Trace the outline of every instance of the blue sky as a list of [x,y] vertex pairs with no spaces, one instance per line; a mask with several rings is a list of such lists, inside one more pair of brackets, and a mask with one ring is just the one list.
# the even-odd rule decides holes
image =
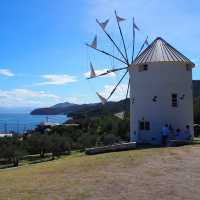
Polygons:
[[[200,29],[199,25],[200,17],[200,2],[196,0],[185,1],[177,0],[169,0],[167,1],[155,0],[78,0],[74,1],[70,0],[34,0],[30,1],[24,0],[0,0],[0,24],[1,28],[0,35],[0,99],[1,107],[19,107],[23,106],[32,107],[48,106],[60,102],[67,101],[77,103],[81,103],[98,102],[95,92],[97,91],[106,96],[123,73],[90,81],[86,80],[84,75],[89,69],[89,63],[91,60],[95,68],[99,70],[121,66],[119,63],[110,58],[99,54],[85,47],[85,43],[91,41],[96,33],[98,36],[98,46],[118,56],[117,52],[109,42],[95,22],[96,17],[102,21],[108,18],[110,19],[107,29],[120,46],[122,47],[114,16],[114,10],[116,9],[119,15],[127,19],[122,24],[122,28],[126,39],[126,43],[129,51],[131,46],[131,20],[134,15],[137,25],[141,28],[137,35],[136,49],[137,50],[148,34],[149,42],[153,41],[157,36],[161,36],[193,61],[195,62],[196,68],[193,72],[193,79],[200,79],[200,72],[199,68],[200,60]],[[124,97],[126,91],[127,79],[126,79],[113,97],[113,101]]]

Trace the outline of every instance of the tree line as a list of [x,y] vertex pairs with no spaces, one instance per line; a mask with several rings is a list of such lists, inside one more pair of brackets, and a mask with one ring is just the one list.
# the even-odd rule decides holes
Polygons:
[[129,118],[122,120],[110,115],[111,116],[107,116],[96,118],[78,118],[72,122],[78,124],[78,126],[62,125],[49,128],[39,126],[33,131],[28,134],[20,135],[15,135],[12,137],[6,137],[0,138],[0,164],[10,163],[14,166],[18,166],[20,161],[24,159],[28,155],[38,155],[41,159],[45,157],[46,154],[51,155],[51,160],[64,154],[70,154],[71,151],[74,150],[84,151],[85,148],[104,145],[108,145],[122,141],[129,141]]

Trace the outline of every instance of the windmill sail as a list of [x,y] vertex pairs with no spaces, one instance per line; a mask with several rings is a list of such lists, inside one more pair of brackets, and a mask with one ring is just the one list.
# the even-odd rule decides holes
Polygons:
[[90,61],[90,71],[91,69],[90,74],[90,78],[92,78],[96,77],[96,74],[93,67],[92,63]]
[[120,22],[127,20],[126,19],[121,17],[117,15],[116,14],[117,21]]
[[107,103],[106,97],[105,99],[103,96],[102,96],[97,92],[96,93],[100,100],[103,105]]
[[147,35],[147,38],[146,38],[144,43],[148,46],[149,46],[148,37]]
[[139,31],[140,30],[136,24],[135,25],[135,21],[133,17],[133,25],[134,29],[135,29]]
[[108,19],[104,22],[99,22],[96,18],[97,23],[100,25],[103,30],[105,30],[106,27],[109,21],[109,19]]
[[113,115],[117,117],[118,117],[118,118],[123,120],[125,116],[125,112],[120,112]]
[[95,49],[97,48],[97,36],[96,34],[92,42],[89,46]]

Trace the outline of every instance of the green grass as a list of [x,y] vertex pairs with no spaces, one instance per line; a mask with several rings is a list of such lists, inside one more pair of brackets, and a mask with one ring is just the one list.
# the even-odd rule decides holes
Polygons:
[[[147,160],[158,159],[164,162],[171,160],[178,160],[182,158],[182,153],[187,154],[191,152],[194,146],[184,146],[186,147],[172,148],[160,148],[128,151],[104,154],[93,156],[87,156],[82,153],[74,153],[69,156],[64,156],[57,160],[31,165],[25,163],[21,166],[17,168],[11,168],[0,170],[0,199],[5,200],[9,199],[16,200],[44,200],[48,199],[57,200],[75,200],[94,199],[94,197],[98,196],[100,192],[104,188],[119,184],[119,180],[126,184],[128,180],[125,180],[131,170],[144,165]],[[149,172],[149,175],[154,176],[159,176],[161,172],[152,168]],[[117,175],[124,172],[124,176],[120,175],[120,179]],[[194,145],[199,148],[199,145]],[[103,191],[101,195],[104,195]]]

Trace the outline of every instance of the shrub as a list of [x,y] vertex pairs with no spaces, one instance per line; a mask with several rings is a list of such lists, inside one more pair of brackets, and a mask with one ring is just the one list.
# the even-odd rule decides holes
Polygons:
[[111,145],[118,142],[119,140],[120,139],[113,134],[106,134],[108,135],[105,134],[103,138],[103,144],[106,145]]

